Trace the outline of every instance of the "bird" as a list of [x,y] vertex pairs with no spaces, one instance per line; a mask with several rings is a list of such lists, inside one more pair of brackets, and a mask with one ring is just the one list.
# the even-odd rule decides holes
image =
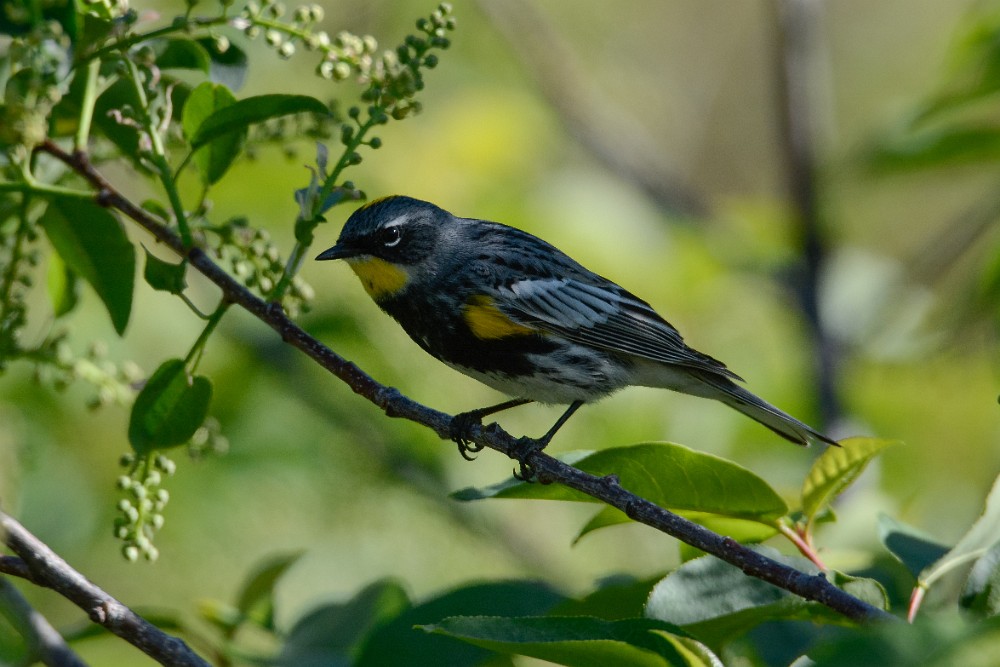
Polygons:
[[580,407],[629,386],[658,387],[722,402],[795,444],[838,443],[745,389],[741,378],[718,360],[687,345],[678,330],[656,312],[651,305],[614,282],[591,271],[549,243],[525,231],[496,222],[459,217],[429,202],[396,194],[374,200],[351,213],[334,245],[317,256],[316,260],[345,260],[376,304],[399,323],[415,344],[448,366],[510,397],[506,402],[457,414],[451,422],[451,435],[465,459],[482,449],[467,438],[467,430],[485,417],[529,402],[569,406],[542,437],[531,440],[540,451]]

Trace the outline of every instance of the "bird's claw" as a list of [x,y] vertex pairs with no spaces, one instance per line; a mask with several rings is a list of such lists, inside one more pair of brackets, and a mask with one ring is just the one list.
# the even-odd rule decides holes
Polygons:
[[475,454],[483,450],[484,446],[474,442],[470,439],[468,433],[472,426],[477,425],[481,425],[481,417],[473,411],[459,414],[454,416],[451,421],[449,427],[449,435],[451,440],[456,443],[460,454],[466,461],[474,461],[476,458]]
[[537,481],[544,481],[539,479],[537,472],[531,464],[530,460],[537,453],[543,450],[547,443],[538,439],[524,437],[518,441],[518,450],[516,458],[519,467],[512,472],[513,476],[518,480],[527,483],[531,483]]

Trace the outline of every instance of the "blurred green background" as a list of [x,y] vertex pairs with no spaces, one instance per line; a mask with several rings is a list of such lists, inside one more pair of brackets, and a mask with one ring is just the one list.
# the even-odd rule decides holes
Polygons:
[[[397,193],[427,199],[457,214],[502,221],[535,233],[652,303],[697,348],[724,360],[757,394],[819,426],[810,342],[796,299],[780,278],[799,253],[779,139],[776,7],[767,2],[633,0],[628,3],[541,0],[525,7],[485,1],[454,3],[459,27],[422,95],[424,113],[382,129],[383,146],[347,175],[372,198]],[[127,564],[112,536],[118,456],[128,450],[126,409],[86,410],[92,388],[74,385],[65,396],[33,384],[29,368],[13,367],[0,384],[0,497],[6,509],[96,583],[135,608],[172,609],[193,618],[202,599],[231,600],[244,576],[267,555],[296,550],[306,552],[279,587],[278,623],[286,626],[320,601],[346,598],[376,578],[398,577],[417,599],[472,580],[538,576],[578,595],[612,573],[652,575],[677,562],[676,542],[647,528],[622,525],[570,543],[593,507],[512,501],[458,504],[448,492],[509,476],[513,463],[488,450],[466,464],[451,445],[416,425],[387,419],[252,318],[233,311],[210,344],[201,370],[215,381],[214,414],[231,446],[227,456],[191,462],[178,451],[157,564]],[[828,426],[836,437],[863,433],[901,439],[841,502],[838,522],[819,533],[826,558],[835,568],[863,567],[878,547],[875,515],[885,510],[949,543],[974,519],[1000,466],[995,301],[992,309],[971,295],[987,253],[997,250],[993,228],[955,258],[936,255],[996,186],[995,169],[968,167],[883,177],[866,168],[866,150],[948,79],[958,34],[977,2],[833,0],[823,4],[813,83],[821,195],[831,253],[822,279],[822,315],[841,355],[836,382],[846,418]],[[655,440],[672,440],[736,460],[794,496],[816,451],[797,449],[720,404],[655,390],[630,389],[580,412],[553,441],[553,453]],[[427,357],[367,297],[346,265],[309,262],[302,273],[318,294],[302,325],[379,380],[432,407],[452,413],[498,402],[500,396]],[[291,192],[307,183],[315,148],[303,143],[292,158],[275,146],[236,166],[212,195],[214,216],[246,215],[289,249],[296,209]],[[187,350],[202,326],[177,299],[141,286],[126,339],[116,340],[101,305],[91,292],[71,323],[76,340],[104,339],[114,361],[133,360],[146,370]],[[591,130],[623,158],[634,157],[626,142],[635,141],[703,205],[702,216],[668,211],[583,145],[567,114],[603,114]],[[326,5],[325,29],[375,35],[384,48],[399,42],[434,2],[358,0]],[[252,77],[238,96],[285,91],[349,99],[350,84],[334,85],[313,75],[314,58],[306,53],[281,62],[258,41],[249,45]],[[111,638],[80,643],[81,655],[95,664],[145,664],[138,652]],[[541,434],[560,412],[531,405],[498,419],[512,434]],[[81,621],[80,611],[45,591],[27,589],[30,600],[58,626]],[[352,206],[332,209],[314,251],[331,246]],[[136,200],[148,197],[150,185],[121,170],[108,174]],[[150,20],[182,12],[182,3],[136,3]],[[214,288],[191,275],[192,299],[207,307],[217,299]],[[549,81],[532,59],[543,59],[566,76]],[[198,185],[190,176],[187,195],[194,202]],[[503,30],[501,17],[522,21]]]

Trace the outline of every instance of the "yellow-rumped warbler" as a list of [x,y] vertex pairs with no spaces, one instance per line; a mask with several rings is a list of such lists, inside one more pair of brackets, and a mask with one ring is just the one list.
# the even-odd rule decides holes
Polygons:
[[514,400],[458,415],[451,430],[463,456],[477,449],[462,441],[462,431],[486,416],[524,403],[569,404],[568,410],[538,442],[541,448],[583,403],[595,401],[629,385],[658,387],[721,401],[796,444],[837,443],[734,383],[740,378],[719,361],[686,345],[678,331],[643,301],[616,284],[587,269],[550,244],[524,231],[494,222],[458,217],[430,203],[400,195],[373,201],[350,215],[335,246],[318,255],[317,260],[345,259],[376,303],[397,321],[421,348],[451,367],[507,395]]

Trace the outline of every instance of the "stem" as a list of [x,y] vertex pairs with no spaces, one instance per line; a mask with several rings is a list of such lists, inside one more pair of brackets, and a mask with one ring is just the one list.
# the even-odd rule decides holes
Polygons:
[[201,355],[208,339],[227,311],[232,304],[228,301],[224,299],[208,319],[205,327],[193,345],[185,359],[185,365],[191,365],[190,371],[194,371],[200,361]]
[[142,124],[151,144],[151,159],[155,167],[169,200],[177,222],[182,241],[186,247],[190,247],[194,244],[182,202],[166,156],[166,151],[158,130],[149,111],[148,99],[137,67],[133,61],[123,54],[123,58],[128,70],[138,102]]
[[79,190],[45,183],[34,180],[30,175],[26,175],[25,180],[19,181],[0,181],[0,192],[20,192],[26,194],[34,194],[76,198],[77,199],[93,200],[93,193],[88,191]]
[[[152,509],[148,510],[144,508],[144,504],[143,499],[137,498],[134,504],[137,514],[137,518],[135,522],[136,530],[136,539],[144,535],[148,537],[145,532],[148,523],[148,516]],[[154,452],[149,452],[137,458],[132,470],[133,477],[141,465],[142,471],[138,477],[143,483],[148,478],[153,466]]]
[[210,27],[224,24],[229,21],[229,17],[225,16],[207,18],[191,18],[180,21],[175,21],[170,25],[147,32],[134,34],[124,38],[90,53],[83,54],[77,61],[76,65],[91,61],[98,61],[119,53],[123,53],[135,45],[159,37],[177,32],[190,32],[193,28]]
[[827,571],[829,569],[820,557],[808,539],[786,523],[779,520],[776,525],[779,531],[783,535],[793,543],[802,555],[807,558],[823,571]]
[[296,241],[280,279],[268,296],[269,302],[280,302],[288,288],[291,284],[292,280],[299,270],[303,261],[309,245]]
[[206,320],[210,319],[211,316],[206,314],[201,311],[187,295],[183,293],[176,294],[189,308],[199,319]]
[[[325,180],[321,189],[314,202],[314,208],[308,222],[310,231],[321,222],[322,208],[324,203],[335,188],[342,172],[351,165],[351,157],[364,142],[365,136],[376,124],[373,115],[369,114],[368,120],[358,126],[358,130],[347,144],[333,170]],[[268,296],[268,302],[280,302],[295,276],[298,272],[311,244],[296,240],[281,277]]]
[[81,151],[86,149],[88,142],[97,96],[97,83],[101,61],[96,59],[88,63],[85,72],[85,84],[79,120],[79,124],[74,144],[76,150]]
[[318,211],[322,206],[327,197],[332,193],[341,174],[350,164],[350,157],[363,143],[366,135],[376,124],[375,117],[370,112],[368,119],[364,124],[359,124],[358,130],[353,136],[350,142],[345,145],[345,149],[329,176],[324,183],[316,202],[317,210],[313,212],[314,218],[319,215]]
[[907,618],[907,622],[912,624],[922,604],[923,599],[926,593],[927,589],[926,585],[922,582],[918,582],[917,586],[913,589],[908,607]]

